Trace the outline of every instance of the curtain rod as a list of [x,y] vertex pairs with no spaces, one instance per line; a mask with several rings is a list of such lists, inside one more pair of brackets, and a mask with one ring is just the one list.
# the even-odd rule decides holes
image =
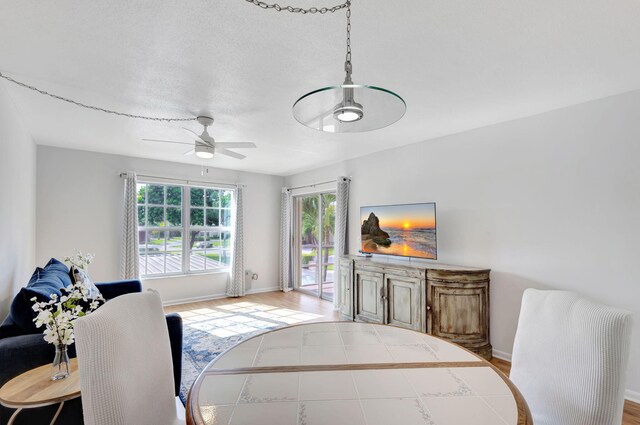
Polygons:
[[[217,185],[221,186],[236,187],[247,187],[247,184],[235,183],[226,183],[206,181],[201,181],[181,179],[171,178],[166,177],[137,174],[137,177],[144,178],[170,181],[187,184],[187,185],[196,184]],[[129,173],[123,172],[119,173],[120,178],[126,178]]]
[[[312,187],[325,184],[334,183],[338,181],[338,179],[332,179],[334,180],[325,181],[317,183],[299,186],[295,187],[288,188],[285,190],[289,191],[303,188]],[[350,181],[352,177],[343,177],[339,178],[342,179]]]

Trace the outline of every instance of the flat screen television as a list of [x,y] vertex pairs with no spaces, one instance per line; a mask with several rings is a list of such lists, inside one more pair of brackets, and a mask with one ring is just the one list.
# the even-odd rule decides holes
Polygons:
[[361,249],[362,253],[378,254],[429,259],[437,259],[436,220],[436,203],[417,203],[415,204],[408,204],[377,206],[364,206],[360,208],[361,230]]

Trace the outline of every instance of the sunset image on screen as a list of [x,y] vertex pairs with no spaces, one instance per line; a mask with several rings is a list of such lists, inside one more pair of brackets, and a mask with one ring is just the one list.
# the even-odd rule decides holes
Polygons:
[[363,252],[370,253],[395,255],[433,259],[437,258],[436,241],[436,216],[434,203],[425,203],[423,204],[413,204],[366,207],[361,207],[361,244]]

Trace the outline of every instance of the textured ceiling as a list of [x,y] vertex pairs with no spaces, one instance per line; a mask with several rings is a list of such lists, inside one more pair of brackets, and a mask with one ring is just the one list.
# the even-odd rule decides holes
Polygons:
[[[217,167],[285,175],[386,149],[505,121],[640,88],[640,3],[636,0],[539,0],[353,1],[352,32],[354,82],[386,87],[402,95],[408,106],[405,117],[392,126],[374,132],[354,134],[325,134],[300,126],[291,115],[291,105],[301,95],[313,89],[343,81],[345,13],[306,16],[265,11],[242,0],[181,1],[151,0],[130,2],[3,0],[0,4],[0,72],[77,101],[132,113],[159,116],[190,116],[209,111],[217,120],[209,132],[219,141],[254,141],[258,149],[237,151],[249,156],[243,161],[219,156],[205,163]],[[36,142],[40,144],[200,164],[201,160],[183,156],[188,146],[144,143],[141,137],[191,141],[179,124],[150,123],[88,111],[44,97],[3,81]],[[324,0],[289,0],[293,6],[329,6],[337,2]],[[199,133],[196,122],[187,125]]]

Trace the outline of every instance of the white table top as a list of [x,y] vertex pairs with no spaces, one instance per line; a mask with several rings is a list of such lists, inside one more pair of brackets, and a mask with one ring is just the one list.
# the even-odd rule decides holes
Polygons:
[[195,382],[190,393],[188,408],[188,423],[202,425],[244,425],[263,424],[286,425],[346,424],[353,425],[462,425],[512,425],[531,424],[526,405],[507,379],[483,359],[458,346],[426,334],[389,326],[347,322],[298,325],[279,329],[250,339],[225,352],[211,363]]

